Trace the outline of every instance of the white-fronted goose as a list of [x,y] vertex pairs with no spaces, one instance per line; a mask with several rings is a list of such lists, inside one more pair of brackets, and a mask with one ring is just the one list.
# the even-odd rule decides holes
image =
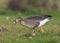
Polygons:
[[[33,34],[31,35],[36,35],[34,34],[35,30],[34,30],[36,27],[40,27],[43,26],[46,22],[50,21],[52,17],[51,15],[40,15],[42,16],[38,15],[39,16],[36,15],[32,15],[34,16],[25,17],[27,18],[23,19],[20,17],[21,18],[16,18],[14,21],[14,23],[20,22],[21,24],[32,29],[34,29],[32,30]],[[41,31],[43,32],[45,31],[41,28]]]

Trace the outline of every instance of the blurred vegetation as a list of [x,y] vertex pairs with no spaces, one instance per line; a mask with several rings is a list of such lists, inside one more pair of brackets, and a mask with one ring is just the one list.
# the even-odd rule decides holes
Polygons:
[[[1,32],[0,33],[0,43],[60,43],[60,0],[0,0],[0,25],[4,25],[7,29],[9,31]],[[30,15],[46,15],[44,14],[48,14],[53,16],[53,20],[52,20],[45,25],[44,25],[43,29],[44,27],[45,33],[44,34],[40,33],[42,32],[36,31],[36,36],[32,36],[32,38],[29,38],[30,36],[31,29],[27,28],[23,26],[18,23],[15,25],[12,23],[14,19],[18,17],[19,16],[23,18],[24,18]],[[9,18],[7,21],[6,17],[10,17]]]
[[[45,24],[43,28],[44,28],[45,31],[45,33],[42,34],[39,30],[40,28],[36,28],[36,35],[35,36],[32,36],[32,38],[30,38],[30,32],[31,32],[31,29],[30,28],[25,27],[19,24],[18,22],[15,26],[12,22],[13,22],[14,19],[17,18],[18,15],[16,15],[18,11],[12,11],[12,10],[2,10],[0,11],[0,25],[4,25],[8,31],[5,31],[5,32],[0,32],[0,43],[60,43],[60,11],[57,10],[57,11],[53,11],[53,10],[48,11],[48,14],[53,16],[53,20],[52,20],[49,22]],[[20,15],[19,15],[20,17],[24,18],[30,15],[35,15],[36,14],[37,15],[38,14],[38,15],[41,15],[42,14],[44,15],[45,13],[42,10],[39,10],[39,9],[35,9],[31,11],[26,12],[22,13],[20,12]],[[6,17],[9,17],[9,19],[7,20]],[[35,13],[35,14],[32,13]],[[38,10],[39,10],[39,11]],[[39,12],[40,11],[40,12]]]
[[38,8],[51,9],[56,10],[58,8],[56,0],[10,0],[8,4],[8,7],[11,9],[23,11],[27,10],[25,9],[28,8],[30,10],[34,8]]
[[59,5],[58,3],[60,2],[57,0],[1,0],[3,1],[0,0],[0,9],[3,8],[8,8],[14,10],[19,10],[23,12],[27,10],[31,10],[35,8],[37,9],[37,8],[41,9],[42,8],[45,10],[54,10],[58,9]]

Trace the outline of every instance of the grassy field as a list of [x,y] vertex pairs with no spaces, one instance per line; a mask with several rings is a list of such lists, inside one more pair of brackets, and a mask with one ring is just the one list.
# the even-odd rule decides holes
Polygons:
[[[60,43],[60,11],[48,11],[47,15],[48,14],[53,16],[53,20],[49,21],[51,22],[46,23],[44,27],[45,33],[42,34],[41,32],[37,31],[35,36],[32,36],[32,38],[28,38],[31,36],[29,36],[31,29],[28,28],[23,26],[18,23],[15,25],[12,23],[15,18],[18,17],[17,12],[18,11],[13,11],[7,10],[9,11],[5,10],[1,10],[0,13],[0,25],[4,25],[7,29],[9,31],[0,32],[0,43]],[[37,15],[37,14],[36,10],[35,12],[30,12],[20,13],[20,15],[19,16],[23,18],[24,18],[30,15]],[[38,15],[40,15],[44,14],[43,15],[46,13],[42,12],[39,12]],[[6,19],[6,17],[9,17],[9,20]],[[42,14],[40,14],[40,13],[41,13]]]

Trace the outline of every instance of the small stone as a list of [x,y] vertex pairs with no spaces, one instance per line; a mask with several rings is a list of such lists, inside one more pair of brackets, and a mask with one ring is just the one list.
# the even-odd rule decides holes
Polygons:
[[9,18],[7,15],[6,19],[8,20]]

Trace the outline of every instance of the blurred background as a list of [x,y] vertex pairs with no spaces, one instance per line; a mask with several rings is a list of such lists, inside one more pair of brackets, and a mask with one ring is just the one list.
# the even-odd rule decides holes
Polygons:
[[[2,26],[6,28],[5,29],[9,30],[7,31],[6,32],[3,28],[1,28],[0,29],[1,30],[2,29],[5,31],[1,31],[3,32],[0,31],[0,42],[1,43],[60,43],[60,0],[0,0],[0,25],[4,25]],[[50,15],[54,16],[53,17],[53,20],[52,20],[45,25],[44,27],[45,33],[43,34],[38,31],[36,33],[38,34],[35,36],[32,37],[34,38],[29,38],[29,34],[31,30],[32,29],[29,29],[23,26],[18,23],[15,25],[12,23],[15,18],[20,17],[24,18],[31,15],[47,15],[45,14]]]
[[0,1],[0,9],[7,9],[18,10],[22,12],[34,10],[33,9],[41,10],[39,9],[50,10],[56,10],[60,8],[60,4],[59,6],[60,1],[58,0],[4,0]]
[[55,11],[60,9],[60,4],[59,6],[60,0],[4,0],[0,1],[0,10],[10,10],[14,11],[12,10],[17,11],[25,13],[29,13],[25,15],[36,14],[42,14],[40,13],[44,14],[48,14],[49,11]]
[[51,9],[55,9],[53,10],[57,9],[58,6],[58,9],[60,5],[58,4],[60,3],[59,0],[3,0],[1,1],[0,2],[0,8],[8,8],[15,9],[19,9],[19,10],[23,8],[23,9],[30,8],[28,9],[36,8],[40,8]]
[[25,15],[32,14],[39,14],[43,13],[44,14],[48,14],[48,11],[55,11],[60,9],[60,4],[59,6],[60,1],[58,0],[3,0],[1,1],[0,2],[0,10],[4,10],[2,9],[6,10],[10,10],[14,11],[12,10],[21,12],[26,13],[28,12],[29,13]]

